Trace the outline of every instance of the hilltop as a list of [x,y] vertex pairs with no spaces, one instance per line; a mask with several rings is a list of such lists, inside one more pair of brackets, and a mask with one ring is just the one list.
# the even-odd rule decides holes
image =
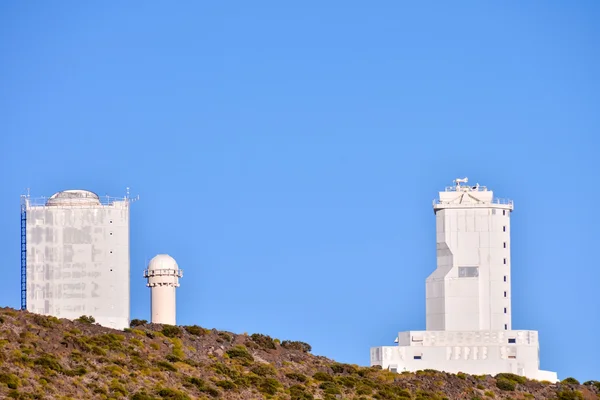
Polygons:
[[6,308],[0,308],[0,398],[24,399],[127,399],[140,400],[163,399],[258,399],[265,398],[281,400],[340,399],[558,399],[600,399],[600,382],[592,381],[582,384],[571,378],[557,384],[527,380],[509,373],[494,377],[444,373],[431,370],[398,374],[379,369],[339,363],[324,357],[312,355],[310,345],[298,341],[278,340],[262,334],[237,334],[194,326],[153,325],[133,319],[131,329],[117,331],[94,324],[91,318],[81,318],[77,321],[61,320]]

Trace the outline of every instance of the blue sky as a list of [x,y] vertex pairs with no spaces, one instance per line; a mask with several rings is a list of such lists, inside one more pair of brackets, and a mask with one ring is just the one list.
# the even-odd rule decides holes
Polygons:
[[593,205],[600,196],[598,157],[600,118],[600,4],[594,1],[496,2],[360,2],[356,1],[298,2],[263,1],[243,2],[4,2],[0,3],[0,269],[4,277],[0,305],[19,307],[19,196],[29,187],[33,196],[48,196],[63,189],[80,188],[114,196],[124,196],[126,187],[141,198],[131,209],[132,318],[149,318],[149,292],[141,275],[148,258],[163,251],[175,257],[185,272],[178,294],[178,323],[302,340],[312,344],[314,353],[366,366],[371,345],[391,345],[397,331],[425,329],[424,279],[435,267],[435,222],[430,201],[454,178],[465,176],[516,202],[512,220],[513,327],[540,330],[542,368],[583,380],[600,379],[598,226],[600,219]]

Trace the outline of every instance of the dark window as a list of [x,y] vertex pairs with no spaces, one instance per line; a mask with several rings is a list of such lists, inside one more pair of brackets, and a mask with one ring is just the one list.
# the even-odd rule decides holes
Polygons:
[[509,344],[514,344],[516,343],[516,339],[514,338],[509,338],[508,341]]
[[507,309],[505,306],[504,311],[505,315],[507,313]]
[[505,257],[503,260],[504,265],[505,264],[507,264],[507,260]]
[[[503,226],[503,232],[506,232],[506,226]],[[112,222],[112,221],[111,220],[111,222]]]
[[110,253],[111,254],[114,252],[111,250]]
[[417,355],[419,356],[414,356],[414,359],[420,359],[418,360],[422,359],[422,356],[421,355]]
[[109,221],[112,225],[113,221],[112,220]]
[[505,241],[503,244],[504,249],[505,248],[507,247],[507,243]]
[[507,282],[507,276],[504,276],[504,282]]
[[110,233],[111,237],[113,234],[111,231]]
[[507,293],[508,292],[504,291],[504,297],[507,297]]
[[504,326],[505,330],[509,329],[508,328],[506,323]]
[[506,213],[506,210],[503,210],[503,214],[505,217]]

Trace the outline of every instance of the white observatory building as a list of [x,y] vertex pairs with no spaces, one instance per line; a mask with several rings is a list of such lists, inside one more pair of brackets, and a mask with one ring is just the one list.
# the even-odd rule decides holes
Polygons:
[[395,341],[397,345],[370,348],[371,365],[378,365],[395,372],[432,369],[455,373],[460,372],[479,375],[508,372],[534,379],[554,382],[558,380],[555,372],[540,370],[538,332],[528,330],[513,330],[511,319],[511,291],[510,216],[513,209],[512,201],[494,198],[492,191],[480,185],[467,186],[468,179],[455,179],[455,185],[444,190],[433,204],[436,221],[437,267],[426,280],[426,331],[400,332]]
[[49,198],[33,199],[28,196],[22,196],[21,209],[21,308],[36,313],[70,319],[75,319],[83,315],[92,315],[100,325],[117,329],[129,328],[130,314],[130,290],[129,197],[118,198],[100,197],[95,193],[84,190],[67,190],[54,194]]
[[152,258],[144,272],[144,276],[147,280],[147,286],[151,288],[151,323],[162,324],[176,325],[176,288],[180,286],[179,281],[183,274],[183,270],[179,269],[178,265],[172,257],[166,254],[160,254]]

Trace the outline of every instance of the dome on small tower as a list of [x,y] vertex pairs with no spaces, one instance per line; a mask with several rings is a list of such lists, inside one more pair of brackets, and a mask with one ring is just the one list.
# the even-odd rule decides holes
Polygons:
[[47,206],[54,206],[77,205],[100,205],[101,203],[97,194],[90,191],[84,190],[67,190],[56,193],[50,197],[46,203]]
[[177,263],[174,258],[173,258],[167,254],[159,254],[151,259],[148,265],[148,270],[178,270],[179,268]]

